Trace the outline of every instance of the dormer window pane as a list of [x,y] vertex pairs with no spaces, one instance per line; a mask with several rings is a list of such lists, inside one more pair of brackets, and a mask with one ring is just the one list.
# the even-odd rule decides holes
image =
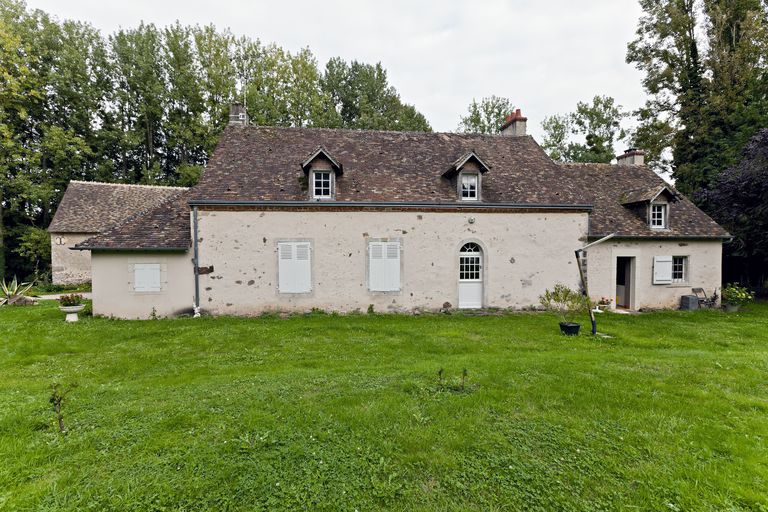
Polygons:
[[461,174],[461,200],[478,200],[478,174]]
[[667,216],[667,205],[663,204],[651,204],[651,215],[650,224],[651,228],[661,229],[666,228]]
[[313,197],[319,199],[328,199],[332,198],[332,182],[331,171],[320,171],[313,173]]

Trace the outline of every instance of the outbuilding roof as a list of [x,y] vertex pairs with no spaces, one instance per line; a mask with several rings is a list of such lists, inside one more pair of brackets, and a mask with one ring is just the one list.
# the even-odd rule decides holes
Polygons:
[[145,211],[139,212],[129,217],[119,224],[76,245],[75,249],[84,250],[166,250],[181,251],[189,249],[191,243],[190,220],[190,213],[188,204],[189,194],[188,190],[182,189],[174,195],[157,205]]
[[[560,164],[561,171],[577,184],[580,190],[578,198],[582,201],[592,204],[594,208],[590,216],[590,237],[600,237],[615,233],[620,237],[673,238],[727,238],[731,237],[724,229],[648,167],[643,165],[579,164]],[[666,189],[672,194],[674,199],[669,203],[668,229],[651,229],[646,218],[638,213],[638,210],[628,206],[627,196],[631,193],[636,203],[654,199]]]
[[48,232],[61,233],[99,233],[124,221],[130,216],[146,211],[171,197],[175,196],[188,189],[176,187],[157,186],[94,182],[71,180],[59,205],[52,221],[48,228]]

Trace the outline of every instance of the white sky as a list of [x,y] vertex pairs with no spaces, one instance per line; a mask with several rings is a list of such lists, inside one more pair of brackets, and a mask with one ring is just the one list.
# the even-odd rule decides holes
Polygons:
[[544,116],[573,110],[577,101],[590,99],[596,94],[612,95],[624,108],[635,109],[644,102],[640,73],[624,62],[627,43],[633,38],[640,10],[637,0],[548,0],[498,0],[352,1],[336,0],[268,1],[226,0],[133,0],[125,1],[89,0],[27,0],[29,7],[42,9],[61,18],[87,21],[106,33],[137,25],[141,20],[163,26],[178,20],[183,24],[210,24],[265,42],[274,42],[291,51],[308,45],[322,66],[333,56],[373,63],[381,61],[404,101],[415,105],[437,131],[454,131],[472,98],[494,95],[509,97],[529,119],[529,132],[541,140],[540,123]]

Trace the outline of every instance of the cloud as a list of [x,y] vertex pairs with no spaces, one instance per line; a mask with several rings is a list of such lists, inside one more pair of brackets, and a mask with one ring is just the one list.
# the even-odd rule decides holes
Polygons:
[[633,37],[640,10],[636,0],[592,0],[588,2],[516,0],[436,1],[346,1],[342,0],[265,2],[185,0],[114,2],[99,0],[29,0],[29,7],[40,8],[59,17],[87,21],[106,33],[137,25],[141,20],[163,26],[178,20],[184,24],[210,24],[230,29],[236,34],[273,42],[293,51],[309,46],[321,64],[333,56],[370,62],[381,61],[402,98],[422,111],[436,130],[453,131],[471,99],[494,94],[509,97],[529,118],[529,130],[540,139],[540,123],[544,116],[573,110],[577,101],[588,100],[597,93],[610,95],[627,108],[638,108],[644,101],[640,74],[624,61],[626,45]]

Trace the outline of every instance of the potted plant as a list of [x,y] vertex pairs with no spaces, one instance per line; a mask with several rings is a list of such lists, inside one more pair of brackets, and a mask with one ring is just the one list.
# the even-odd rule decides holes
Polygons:
[[724,307],[727,312],[734,312],[738,311],[740,307],[753,301],[755,296],[747,289],[735,283],[730,283],[722,291],[722,302]]
[[588,306],[587,297],[578,291],[573,290],[562,284],[557,283],[552,290],[547,289],[544,294],[540,296],[540,304],[547,310],[556,313],[560,320],[560,329],[563,334],[570,336],[578,335],[580,328],[580,324],[574,321],[577,314],[585,312]]
[[71,294],[67,295],[62,295],[59,299],[59,310],[67,314],[65,320],[68,322],[74,322],[78,321],[78,313],[82,311],[85,306],[82,295],[78,294]]

